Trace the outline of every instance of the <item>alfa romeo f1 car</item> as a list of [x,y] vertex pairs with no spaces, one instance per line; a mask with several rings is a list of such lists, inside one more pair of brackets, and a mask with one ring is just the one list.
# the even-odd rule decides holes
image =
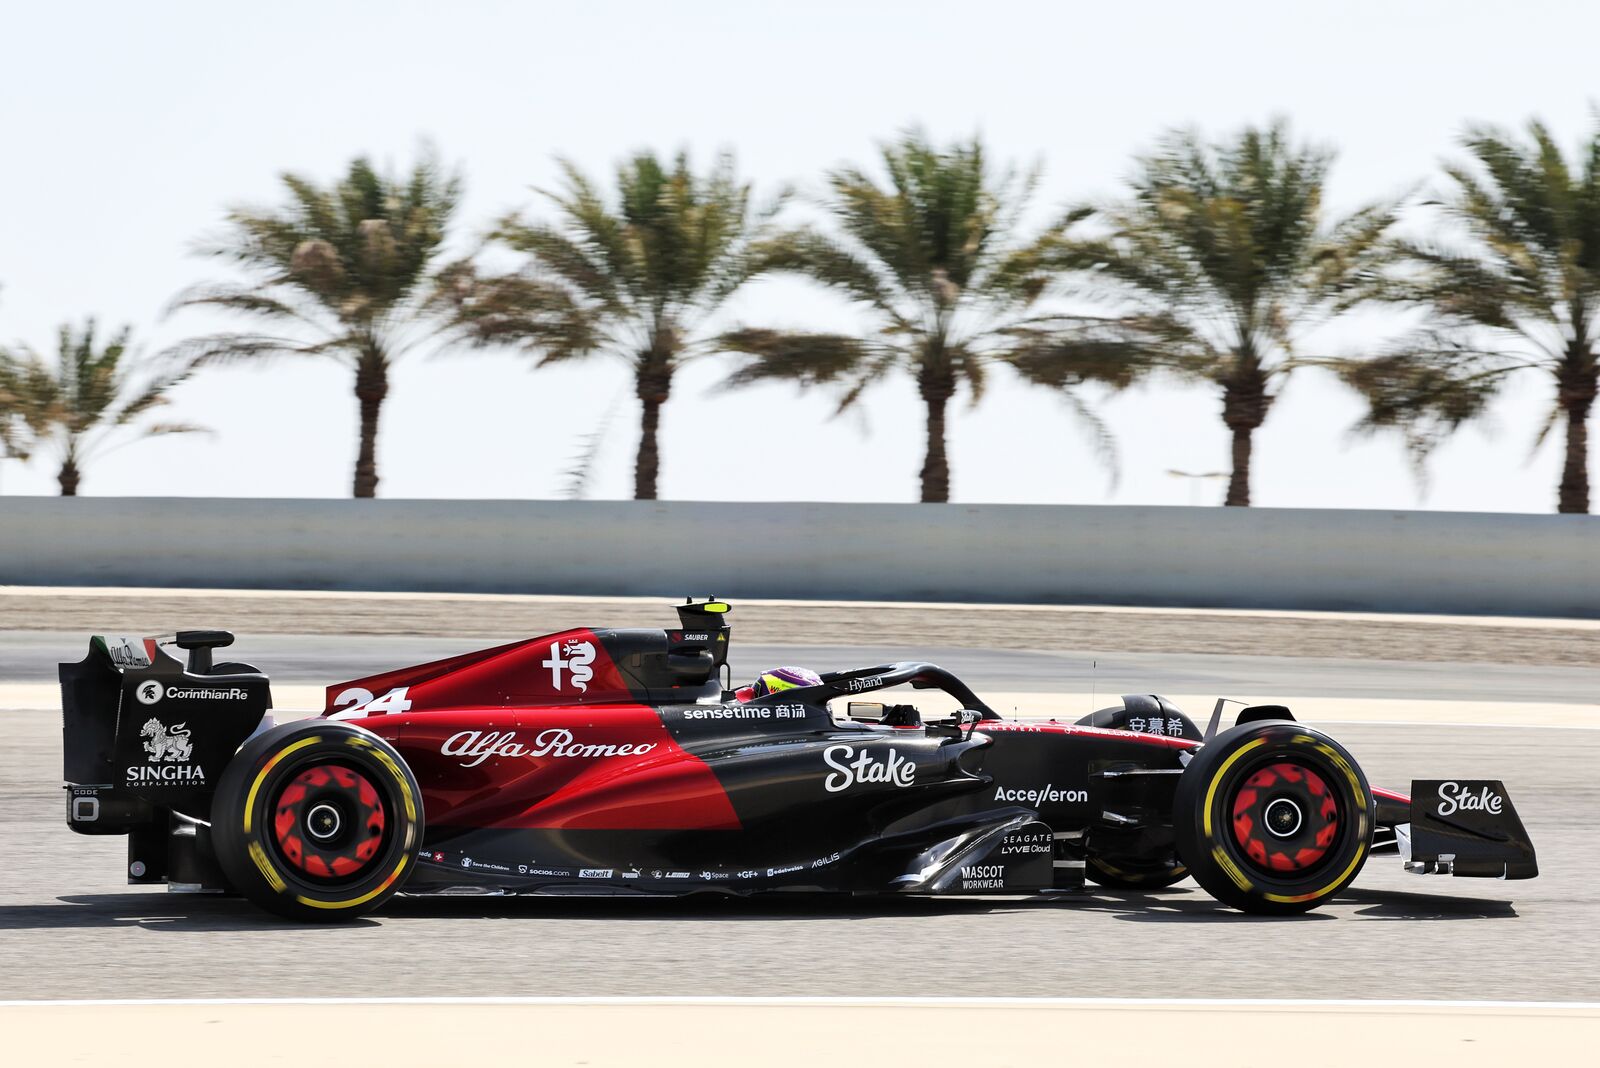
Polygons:
[[[908,661],[824,674],[818,683],[742,701],[725,683],[729,606],[713,601],[680,605],[675,629],[573,629],[328,687],[322,715],[274,725],[268,677],[249,664],[212,662],[233,635],[212,629],[132,641],[94,637],[82,662],[61,665],[68,827],[83,834],[127,834],[129,882],[238,892],[265,909],[299,920],[346,920],[377,908],[397,892],[593,895],[790,892],[1031,895],[1082,888],[1085,879],[1110,888],[1156,889],[1191,876],[1218,901],[1255,914],[1299,913],[1328,901],[1355,878],[1371,853],[1395,852],[1410,872],[1519,879],[1537,875],[1534,849],[1501,782],[1438,778],[1412,782],[1409,794],[1373,787],[1345,747],[1277,705],[1248,706],[1223,730],[1221,700],[1204,730],[1164,698],[1133,694],[1077,723],[1005,720],[946,669]],[[915,704],[866,702],[866,695],[905,685],[954,697],[955,714],[926,719]]]

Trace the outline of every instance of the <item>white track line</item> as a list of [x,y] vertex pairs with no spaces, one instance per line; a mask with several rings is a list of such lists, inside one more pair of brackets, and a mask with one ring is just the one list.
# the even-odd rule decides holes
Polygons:
[[1002,997],[970,996],[889,997],[774,996],[541,996],[515,997],[472,996],[438,997],[342,997],[0,1000],[0,1008],[57,1006],[70,1007],[214,1006],[405,1005],[571,1006],[586,1005],[645,1006],[705,1005],[733,1007],[749,1006],[896,1007],[956,1006],[1027,1008],[1144,1009],[1152,1007],[1172,1008],[1397,1009],[1575,1010],[1600,1012],[1600,1002],[1573,1001],[1289,999]]
[[[1192,1068],[1237,1068],[1293,1061],[1309,1068],[1347,1068],[1351,1064],[1448,1064],[1458,1068],[1503,1068],[1508,1064],[1587,1064],[1600,1041],[1600,1004],[1548,1002],[1311,1001],[963,998],[831,998],[599,997],[595,998],[443,998],[46,1002],[0,1003],[7,1053],[19,1064],[112,1064],[169,1068],[215,1068],[218,1048],[239,1068],[289,1063],[336,1066],[364,1063],[459,1064],[486,1058],[558,1068],[634,1068],[644,1061],[662,1068],[712,1068],[758,1064],[775,1068],[815,1068],[819,1064],[919,1064],[934,1068],[1035,1064],[1168,1064],[1177,1050]],[[1307,1035],[1326,1035],[1334,1022],[1338,1041],[1307,1044]],[[294,1036],[292,1046],[273,1041],[278,1035]]]

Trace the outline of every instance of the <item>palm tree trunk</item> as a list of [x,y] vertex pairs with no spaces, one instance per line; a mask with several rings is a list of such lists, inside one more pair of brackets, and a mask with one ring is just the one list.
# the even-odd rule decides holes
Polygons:
[[646,357],[641,363],[636,375],[636,392],[641,404],[641,435],[636,458],[635,481],[635,500],[657,500],[660,461],[658,437],[660,412],[670,393],[671,381],[670,363],[655,357]]
[[60,487],[60,495],[64,497],[76,496],[80,480],[80,471],[75,461],[75,457],[69,455],[63,462],[58,475],[58,480]]
[[1266,394],[1266,380],[1251,352],[1237,353],[1237,370],[1223,383],[1224,393],[1223,420],[1232,435],[1232,468],[1225,506],[1248,507],[1251,503],[1250,479],[1253,448],[1253,432],[1263,424],[1271,398]]
[[1566,418],[1566,454],[1558,494],[1558,512],[1572,514],[1587,514],[1590,507],[1590,491],[1588,471],[1588,434],[1587,421],[1597,394],[1597,373],[1591,368],[1585,367],[1584,352],[1569,354],[1568,364],[1575,369],[1569,371],[1564,368],[1559,377],[1558,402]]
[[921,473],[921,501],[925,503],[943,503],[949,501],[950,481],[946,437],[946,408],[955,388],[948,375],[924,375],[918,387],[927,407],[926,454]]
[[360,445],[354,471],[353,494],[354,498],[374,498],[379,479],[375,455],[381,407],[387,395],[387,368],[381,352],[369,351],[361,356],[357,367],[356,390],[360,416]]
[[1253,428],[1238,427],[1232,429],[1231,472],[1225,506],[1249,507],[1250,503],[1250,474],[1253,446]]

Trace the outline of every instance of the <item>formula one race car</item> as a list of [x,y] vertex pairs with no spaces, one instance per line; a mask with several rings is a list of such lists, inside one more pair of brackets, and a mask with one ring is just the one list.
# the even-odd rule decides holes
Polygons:
[[[272,912],[303,920],[345,920],[375,909],[398,891],[588,895],[787,892],[1016,895],[1079,889],[1086,878],[1113,888],[1160,888],[1191,875],[1216,899],[1251,913],[1298,913],[1324,903],[1353,880],[1371,852],[1396,851],[1411,872],[1527,879],[1537,873],[1534,849],[1500,781],[1413,781],[1410,796],[1369,786],[1355,759],[1337,742],[1274,705],[1247,707],[1222,731],[1220,700],[1205,732],[1162,697],[1133,696],[1076,724],[1002,719],[952,674],[930,663],[904,662],[827,674],[805,685],[750,698],[723,685],[730,630],[725,602],[682,604],[674,630],[569,630],[329,687],[323,715],[273,726],[268,678],[246,663],[212,663],[213,650],[233,642],[228,631],[189,631],[136,642],[95,637],[83,662],[61,665],[69,826],[78,833],[129,835],[129,881],[181,889],[232,889]],[[960,709],[931,722],[912,704],[863,703],[862,695],[903,685],[944,691]]]

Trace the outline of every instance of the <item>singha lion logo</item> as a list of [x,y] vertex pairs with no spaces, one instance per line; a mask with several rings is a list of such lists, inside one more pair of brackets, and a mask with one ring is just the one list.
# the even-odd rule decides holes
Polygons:
[[180,723],[169,729],[157,719],[153,718],[144,723],[141,734],[146,740],[142,746],[152,762],[188,762],[191,758],[190,732],[186,727],[186,723]]

